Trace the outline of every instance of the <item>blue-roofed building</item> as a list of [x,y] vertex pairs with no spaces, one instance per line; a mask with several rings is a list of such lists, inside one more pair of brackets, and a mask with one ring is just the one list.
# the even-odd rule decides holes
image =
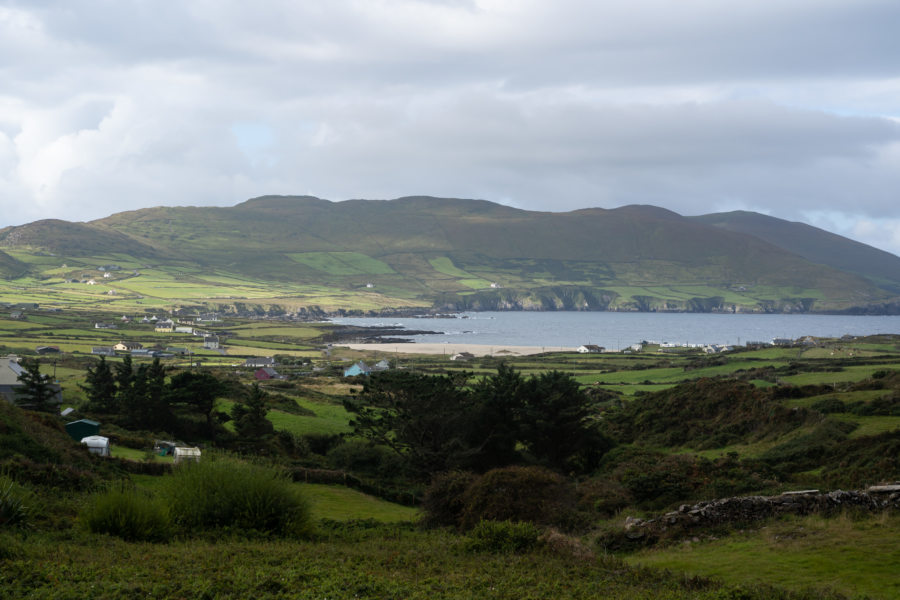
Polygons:
[[363,361],[359,361],[350,367],[344,370],[343,377],[351,377],[361,375],[369,375],[371,372],[371,368],[366,365]]

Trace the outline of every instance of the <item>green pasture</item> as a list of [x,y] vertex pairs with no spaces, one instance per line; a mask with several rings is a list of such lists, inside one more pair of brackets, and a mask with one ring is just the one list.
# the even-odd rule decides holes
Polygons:
[[641,552],[626,558],[629,564],[663,568],[675,572],[714,578],[730,584],[755,584],[761,582],[797,591],[810,588],[828,588],[855,597],[866,595],[873,599],[889,600],[900,596],[900,516],[883,515],[856,520],[847,516],[829,519],[818,517],[793,518],[772,522],[758,530],[733,534],[718,540],[679,544],[675,546]]
[[[298,357],[313,358],[320,356],[322,352],[315,350],[297,349],[296,344],[292,345],[285,345],[261,343],[255,343],[251,341],[238,339],[233,342],[229,342],[227,346],[227,351],[230,356],[270,356],[274,353]],[[277,353],[272,351],[277,349]]]
[[584,384],[599,382],[603,384],[636,384],[646,381],[657,383],[672,382],[691,377],[689,373],[680,368],[671,368],[666,368],[618,371],[610,373],[578,374],[575,379]]
[[871,377],[874,372],[893,366],[896,363],[883,363],[885,364],[865,365],[853,365],[844,367],[839,371],[806,372],[787,376],[779,376],[779,382],[788,383],[795,385],[801,385],[824,384],[828,385],[849,382],[856,382]]
[[460,284],[473,289],[480,289],[489,288],[491,282],[484,279],[473,278],[459,279],[458,282]]
[[297,485],[308,500],[313,516],[317,519],[330,519],[339,521],[369,519],[388,523],[393,522],[405,522],[416,521],[420,516],[419,509],[389,502],[346,487],[335,485],[301,483]]
[[451,277],[463,279],[478,279],[470,273],[455,266],[450,258],[445,256],[429,259],[428,262],[434,270],[440,273]]
[[804,398],[793,398],[784,400],[787,405],[793,407],[809,407],[818,402],[827,398],[835,398],[845,403],[850,403],[858,401],[867,402],[879,398],[885,394],[885,390],[864,390],[849,392],[836,390],[832,393]]
[[296,435],[315,434],[336,434],[347,433],[351,431],[349,424],[351,417],[340,404],[329,404],[301,399],[297,399],[297,404],[313,412],[315,416],[296,415],[276,410],[269,411],[267,417],[273,424],[276,430],[286,430]]
[[357,252],[309,252],[307,253],[297,253],[285,254],[291,259],[296,262],[307,266],[319,271],[334,275],[372,275],[391,274],[395,271],[386,263]]
[[857,428],[850,433],[849,437],[854,438],[877,435],[883,433],[900,429],[900,416],[861,416],[849,414],[832,414],[831,417],[843,421],[851,422],[856,424]]
[[620,393],[626,396],[633,396],[639,392],[644,393],[653,393],[674,387],[676,384],[673,383],[669,384],[624,384],[598,385],[602,389]]
[[309,326],[274,325],[266,323],[233,328],[240,338],[251,338],[274,337],[309,339],[322,335],[325,331],[321,328]]
[[[387,523],[406,522],[416,521],[420,515],[419,509],[389,502],[344,486],[306,483],[297,483],[296,486],[308,501],[313,518],[317,520],[328,519],[339,521],[371,519]],[[152,492],[158,492],[166,484],[166,476],[132,475],[131,477],[137,486]],[[113,446],[112,456],[143,462],[145,458],[145,451]],[[153,456],[155,462],[172,462],[172,456],[163,457]]]
[[34,316],[28,315],[25,320],[0,320],[0,332],[14,332],[32,329],[40,330],[41,328],[35,326]]
[[[341,405],[310,401],[305,399],[295,399],[298,405],[313,412],[315,416],[300,415],[285,412],[275,409],[269,411],[267,417],[277,431],[285,430],[296,435],[317,434],[324,434],[328,435],[346,433],[351,431],[349,423],[351,417]],[[235,402],[229,400],[219,399],[217,403],[217,409],[227,413],[232,411]],[[230,421],[225,426],[233,430],[233,426]]]

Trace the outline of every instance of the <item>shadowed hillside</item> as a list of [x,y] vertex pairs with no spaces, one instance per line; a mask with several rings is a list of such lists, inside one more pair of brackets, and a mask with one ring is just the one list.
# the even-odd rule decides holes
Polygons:
[[[369,306],[429,305],[440,310],[592,310],[746,312],[900,311],[896,298],[900,275],[890,275],[894,257],[883,252],[882,263],[868,259],[878,251],[828,233],[831,238],[807,236],[811,241],[794,249],[785,242],[796,225],[776,220],[767,239],[752,232],[736,231],[652,206],[637,205],[608,210],[596,208],[560,213],[525,211],[485,201],[421,197],[333,202],[312,197],[264,196],[229,207],[161,207],[125,212],[86,224],[48,220],[0,231],[0,246],[19,249],[43,249],[60,256],[87,257],[123,254],[142,264],[177,267],[179,285],[212,285],[222,286],[223,277],[281,286],[272,296],[295,297],[294,285],[332,298],[326,304],[339,307],[350,294]],[[239,294],[224,290],[203,297],[240,298]],[[135,293],[147,294],[162,287],[145,287]],[[856,255],[841,249],[853,246]]]
[[786,221],[757,213],[742,211],[706,215],[690,218],[695,221],[728,230],[752,235],[809,260],[845,271],[861,274],[892,293],[900,293],[900,258],[892,254],[803,223]]

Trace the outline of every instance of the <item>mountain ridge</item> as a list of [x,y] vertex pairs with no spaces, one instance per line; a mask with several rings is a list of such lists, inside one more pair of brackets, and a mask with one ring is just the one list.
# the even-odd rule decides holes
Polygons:
[[900,258],[810,226],[750,213],[729,213],[687,217],[653,205],[631,205],[611,209],[587,208],[563,213],[530,211],[481,200],[412,196],[389,200],[352,200],[333,202],[310,196],[259,196],[229,207],[156,207],[118,213],[83,224],[47,220],[0,230],[0,246],[22,250],[41,248],[62,256],[128,255],[143,264],[190,270],[202,279],[216,273],[300,288],[322,288],[331,296],[367,297],[383,307],[412,304],[436,309],[699,310],[725,312],[889,312],[900,309]]

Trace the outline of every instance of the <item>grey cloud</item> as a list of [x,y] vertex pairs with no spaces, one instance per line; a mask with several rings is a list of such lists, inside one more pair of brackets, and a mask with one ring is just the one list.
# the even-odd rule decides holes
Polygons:
[[[893,192],[900,182],[900,125],[886,117],[900,115],[898,67],[900,4],[887,0],[791,0],[764,2],[638,0],[628,3],[575,0],[516,2],[501,1],[267,2],[262,7],[235,0],[23,2],[0,0],[0,195],[3,225],[50,216],[79,220],[102,217],[114,211],[161,204],[228,205],[264,193],[306,193],[336,199],[424,194],[485,198],[526,208],[559,210],[640,202],[659,204],[687,215],[740,206],[798,219],[815,210],[847,210],[847,233],[900,252],[900,236],[892,235],[900,214]],[[257,140],[240,139],[256,131],[267,132]]]

